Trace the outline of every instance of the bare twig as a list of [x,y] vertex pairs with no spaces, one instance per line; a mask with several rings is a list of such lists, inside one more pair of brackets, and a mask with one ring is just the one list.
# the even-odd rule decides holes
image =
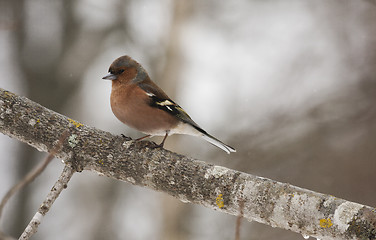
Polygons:
[[239,210],[240,212],[238,216],[237,217],[236,223],[235,240],[239,240],[240,238],[240,233],[241,221],[243,217],[244,201],[245,200],[241,199],[239,201]]
[[26,175],[26,176],[10,189],[8,191],[3,198],[0,204],[0,217],[1,219],[2,212],[4,207],[10,198],[17,192],[31,182],[38,176],[43,172],[46,167],[54,157],[54,156],[61,148],[65,139],[68,137],[69,131],[67,130],[65,131],[64,131],[55,147],[53,149],[47,156],[41,164],[36,167]]
[[33,234],[37,232],[38,227],[40,224],[43,218],[50,209],[55,201],[62,191],[62,190],[66,188],[69,181],[73,175],[75,171],[68,163],[64,168],[63,171],[58,180],[54,185],[51,190],[42,204],[39,208],[37,212],[32,219],[20,237],[19,240],[26,240],[30,238]]

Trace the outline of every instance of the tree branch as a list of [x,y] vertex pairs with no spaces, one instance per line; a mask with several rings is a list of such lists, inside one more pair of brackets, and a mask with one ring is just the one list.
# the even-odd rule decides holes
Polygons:
[[55,155],[57,151],[59,151],[62,144],[69,134],[68,131],[65,131],[58,141],[57,146],[53,149],[51,153],[47,155],[47,156],[41,164],[36,167],[31,171],[20,181],[16,184],[9,190],[8,191],[1,201],[0,206],[0,220],[2,215],[2,211],[9,199],[18,191],[34,180],[35,178],[41,174],[54,157],[54,153]]
[[62,149],[56,156],[70,163],[78,171],[86,170],[95,171],[114,179],[121,180],[167,193],[185,202],[195,203],[209,208],[237,216],[241,215],[248,220],[262,223],[318,238],[331,239],[376,239],[376,209],[363,205],[282,183],[199,161],[159,148],[152,142],[137,142],[87,126],[47,109],[28,99],[0,89],[0,132],[27,143],[41,151],[51,151],[53,143],[69,127],[70,134],[64,143]]
[[64,168],[58,180],[54,185],[44,201],[41,205],[36,213],[25,229],[24,231],[19,238],[19,240],[26,240],[30,239],[31,236],[37,232],[38,227],[40,224],[43,218],[50,209],[55,201],[62,191],[66,188],[69,181],[75,172],[68,163]]

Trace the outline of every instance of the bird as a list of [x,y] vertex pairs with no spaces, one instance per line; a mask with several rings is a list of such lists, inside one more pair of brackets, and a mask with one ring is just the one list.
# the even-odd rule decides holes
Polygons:
[[205,140],[228,153],[237,152],[234,148],[226,144],[209,134],[204,130],[187,114],[185,110],[168,97],[166,93],[151,80],[147,72],[137,61],[126,55],[124,55],[114,60],[110,66],[107,74],[101,79],[112,80],[112,86],[110,98],[110,103],[112,111],[117,118],[124,124],[147,135],[135,140],[138,141],[154,136],[165,136],[159,146],[163,148],[166,139],[169,135],[176,134],[183,134],[201,137]]

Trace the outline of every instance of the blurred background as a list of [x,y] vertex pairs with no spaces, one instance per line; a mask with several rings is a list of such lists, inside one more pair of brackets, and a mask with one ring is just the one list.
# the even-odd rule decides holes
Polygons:
[[[323,0],[317,1],[285,0],[191,1],[175,0],[67,0],[63,1],[23,0],[0,0],[0,87],[25,96],[55,111],[86,124],[117,134],[123,134],[136,138],[143,135],[123,125],[112,114],[109,102],[111,83],[102,79],[114,59],[125,54],[132,56],[144,66],[153,80],[189,113],[194,120],[210,133],[237,149],[237,153],[229,155],[198,138],[187,136],[172,136],[167,141],[166,148],[208,162],[284,182],[360,203],[376,207],[376,5],[374,0]],[[168,195],[106,178],[90,172],[76,173],[70,183],[47,215],[33,239],[181,239],[185,240],[234,239],[236,217],[210,210],[200,206],[183,203]],[[0,230],[15,237],[19,236],[58,177],[63,167],[61,160],[54,160],[39,178],[15,196],[7,206],[0,222]],[[0,135],[0,197],[4,195],[7,190],[47,155],[4,135]],[[241,239],[304,239],[298,234],[243,220],[241,227]],[[161,138],[152,138],[158,143]]]

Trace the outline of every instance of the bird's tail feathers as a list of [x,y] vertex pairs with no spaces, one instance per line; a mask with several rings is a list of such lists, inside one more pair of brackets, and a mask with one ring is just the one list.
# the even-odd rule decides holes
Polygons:
[[185,119],[186,121],[182,124],[179,125],[179,130],[174,132],[175,133],[186,134],[196,136],[200,136],[207,141],[213,145],[223,150],[229,154],[232,152],[236,152],[236,150],[232,147],[228,145],[217,139],[209,134],[195,123],[193,120],[189,119]]
[[213,145],[223,150],[229,154],[232,152],[236,152],[236,150],[232,147],[228,145],[227,145],[214,137],[208,134],[203,134],[202,137],[204,139]]

